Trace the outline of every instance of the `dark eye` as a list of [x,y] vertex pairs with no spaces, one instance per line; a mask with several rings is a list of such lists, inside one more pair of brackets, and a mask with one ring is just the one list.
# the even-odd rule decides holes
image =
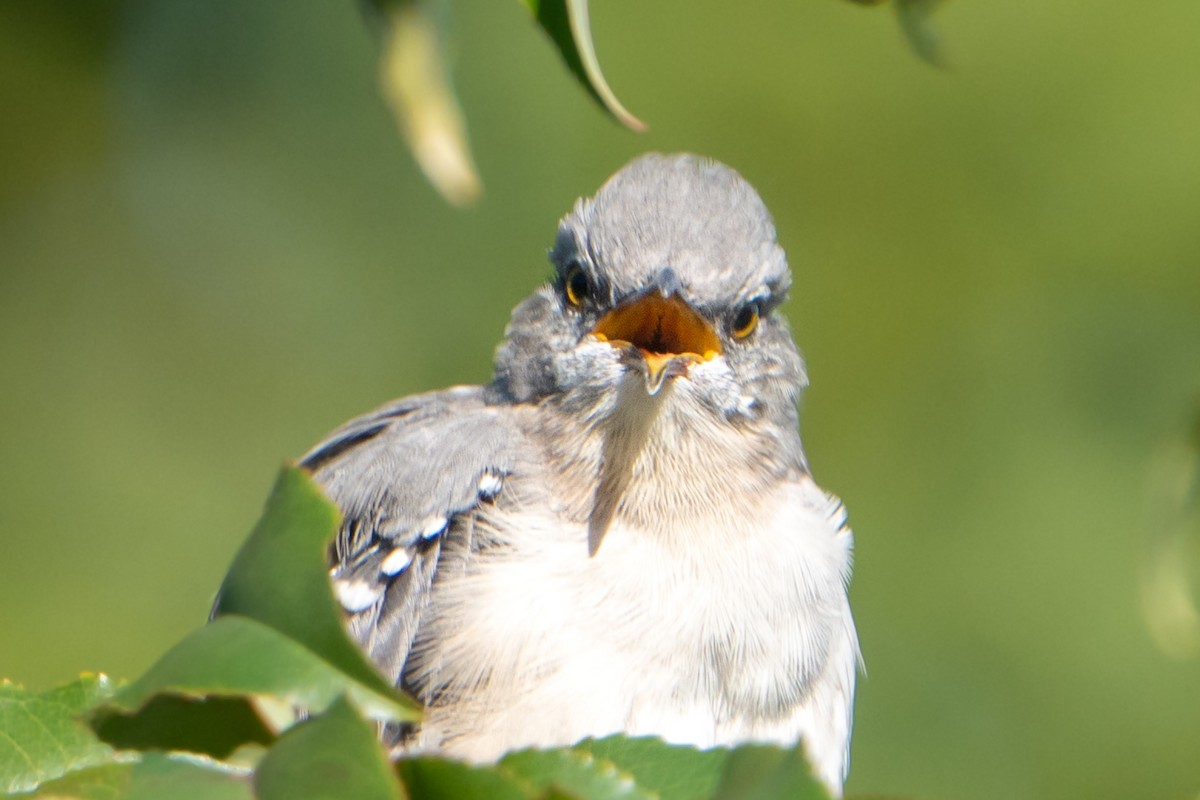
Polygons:
[[744,339],[756,330],[760,315],[758,303],[749,303],[740,309],[734,318],[731,329],[732,335],[737,339]]
[[581,265],[577,263],[571,263],[566,273],[564,283],[566,298],[573,307],[580,307],[591,294],[591,286],[588,277]]

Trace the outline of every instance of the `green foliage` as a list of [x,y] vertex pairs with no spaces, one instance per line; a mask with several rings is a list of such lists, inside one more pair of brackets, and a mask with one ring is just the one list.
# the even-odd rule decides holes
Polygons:
[[[386,33],[381,72],[383,91],[412,152],[428,178],[448,201],[460,205],[475,201],[480,191],[480,183],[468,148],[465,125],[455,92],[449,81],[450,70],[446,63],[433,0],[374,0],[385,20]],[[648,127],[624,107],[604,77],[593,42],[587,0],[522,0],[559,52],[566,66],[587,92],[613,119],[637,133]],[[941,66],[945,58],[928,18],[940,0],[894,0],[901,28],[915,53],[929,63]],[[881,5],[889,0],[848,0],[859,5]]]
[[544,797],[547,793],[554,792],[572,797],[586,797],[595,800],[653,800],[655,794],[637,783],[637,779],[630,773],[621,771],[611,762],[597,758],[586,751],[570,750],[525,750],[510,754],[502,759],[499,766],[502,773],[512,776],[532,790],[534,797]]
[[329,590],[326,554],[341,517],[303,470],[285,467],[280,473],[259,523],[236,557],[221,587],[215,611],[216,615],[235,614],[254,619],[294,640],[363,686],[386,695],[393,690],[375,670],[361,650],[347,639],[341,622],[340,609]]
[[84,677],[74,683],[39,694],[33,694],[18,686],[5,682],[0,687],[0,791],[10,792],[25,791],[48,779],[68,772],[104,763],[112,758],[112,750],[92,736],[78,720],[78,716],[111,693],[110,681],[102,677]]
[[942,0],[895,0],[897,13],[901,28],[914,52],[933,66],[945,66],[946,62],[945,54],[939,38],[931,23],[931,16]]
[[186,800],[343,798],[390,800],[404,798],[548,800],[678,800],[825,797],[809,776],[801,752],[761,746],[705,751],[667,745],[660,740],[616,737],[580,742],[576,747],[511,753],[495,765],[471,766],[432,757],[408,758],[393,767],[378,740],[376,722],[415,720],[417,704],[399,695],[367,663],[342,626],[324,566],[324,555],[337,528],[338,514],[303,470],[287,467],[280,474],[263,515],[228,572],[213,621],[182,639],[137,680],[115,689],[106,678],[89,677],[39,695],[8,683],[0,688],[0,785],[6,792],[93,800],[168,797]]
[[264,798],[354,798],[358,800],[400,800],[404,795],[373,727],[359,716],[351,704],[340,699],[324,713],[289,730],[267,753],[255,770],[254,783],[257,796]]
[[656,738],[632,738],[617,736],[598,739],[587,739],[575,746],[575,750],[589,753],[596,758],[612,764],[622,772],[638,775],[638,783],[665,800],[701,800],[712,795],[720,780],[728,752],[719,749],[699,751],[671,746]]
[[587,0],[523,0],[558,49],[567,67],[596,101],[617,120],[632,130],[641,131],[645,129],[645,124],[625,109],[610,88],[600,69],[591,34]]
[[213,762],[198,761],[184,754],[166,754],[158,752],[144,752],[134,761],[117,762],[71,773],[42,785],[29,797],[33,800],[160,800],[252,800],[253,795],[244,775]]
[[[194,700],[228,697],[252,699],[262,707],[274,709],[291,706],[309,711],[323,711],[344,694],[366,717],[385,720],[414,718],[411,702],[365,685],[279,631],[245,617],[223,616],[193,633],[171,649],[138,680],[121,690],[103,705],[97,725],[103,730],[111,714],[135,714],[153,699],[174,696]],[[207,715],[211,723],[225,729],[222,715]],[[179,710],[195,707],[195,703],[183,703]],[[227,752],[243,742],[231,742]],[[236,714],[237,705],[229,707],[230,714]],[[286,717],[281,719],[283,725],[290,723]]]

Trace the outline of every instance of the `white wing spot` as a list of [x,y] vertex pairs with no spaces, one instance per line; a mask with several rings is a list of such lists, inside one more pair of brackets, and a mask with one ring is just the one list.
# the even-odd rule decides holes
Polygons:
[[487,471],[482,474],[478,483],[478,493],[481,498],[487,500],[491,500],[498,494],[502,487],[503,481],[503,476],[497,472]]
[[424,540],[429,540],[435,538],[444,531],[448,523],[447,517],[440,515],[436,515],[427,518],[421,525],[418,530],[418,535]]
[[402,547],[397,547],[390,552],[383,560],[380,567],[382,573],[389,576],[395,576],[409,566],[413,559],[413,554],[408,548]]
[[370,584],[360,579],[352,580],[334,580],[335,593],[342,605],[348,612],[357,613],[368,608],[376,602],[382,594],[382,587]]

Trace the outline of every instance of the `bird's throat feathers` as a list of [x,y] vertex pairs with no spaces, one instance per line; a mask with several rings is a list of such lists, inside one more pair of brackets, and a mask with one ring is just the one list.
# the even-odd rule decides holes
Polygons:
[[744,507],[747,498],[761,498],[761,489],[777,478],[780,466],[761,448],[761,437],[717,415],[703,404],[685,381],[668,380],[657,393],[649,394],[641,375],[629,374],[620,384],[615,404],[609,413],[595,418],[582,435],[584,441],[579,452],[597,473],[595,494],[586,501],[589,550],[594,556],[614,521],[663,536],[679,536],[689,521],[726,530],[739,528],[735,520],[758,510]]

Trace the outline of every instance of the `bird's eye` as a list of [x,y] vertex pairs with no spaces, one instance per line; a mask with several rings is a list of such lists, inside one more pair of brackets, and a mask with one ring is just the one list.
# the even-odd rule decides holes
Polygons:
[[564,282],[566,299],[573,307],[580,307],[591,293],[591,286],[587,274],[579,263],[572,263],[568,268]]
[[739,310],[732,323],[731,333],[737,339],[744,339],[754,332],[758,324],[760,315],[758,303],[748,303]]

